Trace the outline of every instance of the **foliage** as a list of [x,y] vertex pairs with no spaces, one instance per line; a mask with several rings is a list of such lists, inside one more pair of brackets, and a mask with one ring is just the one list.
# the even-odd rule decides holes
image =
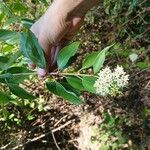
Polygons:
[[[29,70],[23,68],[27,62],[31,61],[39,67],[42,68],[46,68],[46,62],[43,51],[39,44],[35,36],[30,30],[31,24],[32,26],[33,21],[22,17],[23,15],[23,11],[27,11],[29,9],[23,5],[22,7],[23,3],[19,1],[15,3],[8,3],[2,2],[1,4],[2,14],[5,13],[7,14],[1,18],[1,20],[5,19],[12,20],[6,29],[2,29],[0,35],[0,41],[6,46],[11,45],[15,46],[7,52],[2,53],[0,63],[1,64],[0,69],[1,69],[0,74],[0,82],[4,85],[8,86],[7,90],[5,94],[7,95],[11,93],[22,99],[32,99],[36,98],[31,94],[21,87],[21,83],[26,79],[29,79],[29,75],[35,75],[36,73]],[[76,54],[80,44],[79,42],[74,42],[69,45],[63,48],[59,53],[57,59],[58,71],[56,72],[49,73],[48,76],[52,77],[46,84],[49,90],[55,94],[64,98],[75,104],[80,104],[84,101],[80,97],[81,91],[86,91],[86,90],[95,94],[95,90],[93,86],[96,79],[96,75],[102,67],[104,63],[107,52],[113,45],[107,47],[102,50],[95,53],[92,53],[88,56],[86,58],[83,63],[82,68],[78,71],[69,72],[68,67],[69,60]],[[93,67],[94,74],[90,75],[82,73],[82,71],[89,68],[89,67]],[[77,84],[76,85],[74,80],[75,78],[81,81],[79,88]],[[16,31],[11,31],[11,25],[17,25],[19,29],[18,31],[13,27],[12,29]],[[63,77],[63,80],[56,81],[55,76]],[[18,65],[17,63],[23,60],[27,61],[22,65]],[[17,50],[19,45],[21,52]],[[6,20],[3,26],[5,28]],[[65,85],[61,83],[61,82],[65,82]],[[22,9],[16,9],[21,7]],[[14,11],[9,11],[12,9]],[[18,12],[15,11],[20,11],[20,13]],[[7,101],[7,98],[4,99]],[[25,57],[24,59],[22,55]],[[15,19],[15,24],[14,22]],[[4,93],[3,96],[4,98]]]
[[146,42],[147,44],[149,40],[149,30],[148,26],[149,22],[148,17],[149,19],[149,14],[148,10],[149,6],[149,2],[146,0],[128,0],[124,1],[120,0],[104,0],[103,4],[104,6],[105,13],[106,13],[109,19],[115,26],[117,33],[118,37],[116,38],[122,38],[129,43],[134,42],[136,44],[140,42],[143,46],[146,46]]
[[127,139],[128,139],[126,135],[124,134],[122,129],[121,126],[124,122],[125,121],[124,118],[115,117],[110,114],[107,112],[108,113],[104,113],[103,116],[104,117],[103,121],[99,126],[98,128],[93,128],[93,129],[95,132],[92,138],[92,140],[94,143],[98,143],[99,147],[99,149],[106,150],[113,150],[120,149],[124,147],[125,148],[129,148],[128,142]]
[[[27,121],[29,122],[33,120],[38,117],[39,113],[41,112],[41,113],[49,110],[50,108],[50,106],[49,106],[45,103],[43,98],[41,97],[37,98],[39,99],[29,100],[26,99],[22,100],[14,101],[10,101],[10,99],[8,99],[8,104],[6,105],[2,105],[4,106],[0,108],[0,119],[1,125],[0,129],[3,130],[8,129],[12,129],[13,126],[21,126]],[[19,108],[23,108],[23,114],[20,114]],[[11,109],[14,108],[16,109]]]
[[[26,66],[30,59],[42,68],[46,65],[42,50],[39,46],[36,39],[29,29],[37,18],[39,18],[45,11],[49,2],[46,0],[37,0],[27,1],[13,0],[5,1],[0,0],[0,77],[0,127],[1,131],[7,129],[13,130],[13,125],[17,125],[22,126],[26,123],[34,120],[39,117],[40,112],[42,113],[50,108],[49,103],[48,106],[42,97],[33,95],[25,89],[23,85],[24,81],[35,79],[36,72],[29,70]],[[134,67],[138,67],[141,69],[149,68],[150,66],[147,48],[148,49],[149,36],[148,16],[149,18],[148,9],[148,0],[129,0],[125,1],[119,0],[104,0],[103,2],[106,16],[104,22],[108,22],[112,24],[111,33],[113,34],[114,38],[103,43],[110,46],[100,49],[100,51],[93,52],[87,55],[83,61],[81,68],[78,70],[70,70],[69,65],[70,65],[70,61],[76,53],[79,48],[79,42],[73,42],[62,50],[59,54],[57,60],[59,71],[55,72],[49,74],[46,85],[51,92],[77,105],[83,103],[84,101],[81,95],[85,90],[95,94],[96,90],[93,86],[97,78],[97,74],[102,67],[104,63],[106,55],[112,59],[112,64],[120,59],[124,67],[129,68]],[[130,119],[125,120],[121,117],[115,117],[108,113],[103,114],[104,120],[99,127],[95,129],[95,134],[92,139],[92,141],[101,145],[101,149],[116,149],[127,148],[128,137],[124,134],[122,125],[123,123],[125,128],[125,122],[130,122]],[[98,43],[101,37],[105,38],[103,35],[99,38],[100,33],[96,31],[93,38]],[[149,110],[146,107],[142,114],[142,118],[148,118],[149,114]],[[142,136],[141,145],[140,149],[144,149],[145,139]],[[87,74],[88,68],[92,69],[93,74]],[[93,16],[88,19],[94,23],[94,18]],[[107,50],[112,47],[111,53]],[[142,129],[140,137],[144,134]],[[70,53],[66,55],[66,50],[68,53],[68,48]],[[115,45],[109,45],[115,42]],[[130,105],[125,102],[124,105]],[[145,123],[140,126],[145,126]],[[132,128],[135,128],[134,124]]]

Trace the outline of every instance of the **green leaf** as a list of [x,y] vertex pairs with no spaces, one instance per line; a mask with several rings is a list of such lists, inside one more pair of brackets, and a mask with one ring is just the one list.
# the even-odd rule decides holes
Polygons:
[[106,51],[104,50],[102,50],[98,55],[95,60],[95,62],[93,66],[94,73],[95,75],[98,71],[99,73],[99,71],[103,66],[105,59],[106,55]]
[[93,66],[95,62],[95,60],[98,54],[98,52],[94,52],[90,54],[85,58],[85,60],[83,62],[81,71],[82,70]]
[[139,67],[141,69],[143,69],[150,68],[150,63],[147,61],[143,62],[139,62],[136,64],[138,68]]
[[77,77],[71,76],[67,76],[66,79],[69,84],[74,88],[81,91],[82,90],[84,90],[84,88],[82,84],[82,79],[81,79]]
[[9,73],[5,73],[7,74],[0,74],[0,83],[6,83],[6,80],[13,78],[13,75]]
[[99,73],[99,71],[103,66],[105,60],[106,54],[106,52],[115,44],[111,45],[105,48],[99,53],[95,59],[95,62],[93,66],[94,73],[95,75],[98,71]]
[[45,4],[46,5],[48,5],[48,2],[45,0],[38,0],[41,2]]
[[0,69],[2,69],[5,64],[9,61],[9,58],[4,56],[0,56]]
[[20,87],[16,84],[8,83],[9,88],[12,93],[20,98],[25,99],[27,99],[32,100],[36,98],[31,94],[26,91],[22,88]]
[[79,97],[81,94],[80,95],[80,90],[74,88],[67,82],[66,81],[66,80],[59,82],[66,90],[74,93]]
[[[10,83],[14,83],[18,84],[24,81],[24,80],[29,78],[29,75],[24,75],[24,73],[32,73],[33,71],[26,69],[28,68],[22,67],[12,67],[8,69],[7,68],[6,73],[9,73],[14,75],[13,77],[13,78],[8,79],[9,84]],[[17,76],[16,77],[15,74],[20,74],[20,77],[19,75]]]
[[12,100],[11,99],[8,95],[3,92],[0,91],[0,105],[3,105],[8,103]]
[[17,32],[3,29],[0,29],[0,41],[2,41],[12,44],[19,42],[18,41],[19,36]]
[[6,70],[7,73],[15,74],[22,73],[30,73],[34,72],[30,70],[25,67],[17,66],[13,67],[11,67]]
[[16,1],[15,3],[15,0],[13,4],[12,2],[11,9],[12,11],[13,9],[13,12],[24,14],[25,13],[29,10],[28,9],[27,5],[26,5],[20,1]]
[[69,45],[65,47],[58,53],[57,60],[58,68],[62,70],[63,68],[64,70],[64,68],[67,64],[70,58],[75,55],[79,47],[80,43],[78,42],[74,42]]
[[13,75],[9,73],[5,73],[7,74],[0,74],[0,79],[8,79],[13,78]]
[[14,64],[19,57],[21,56],[21,52],[19,51],[18,51],[13,54],[11,54],[11,55],[8,62],[7,63],[3,65],[4,66],[0,68],[3,70],[7,70],[10,66]]
[[29,59],[39,67],[42,68],[46,68],[46,62],[43,50],[40,46],[37,39],[33,33],[29,31],[28,34],[22,33],[20,35],[20,48],[23,54],[23,55]]
[[21,22],[23,25],[25,27],[29,29],[30,29],[34,22],[35,21],[25,18],[21,20]]
[[81,99],[74,93],[67,90],[59,83],[55,81],[51,82],[48,82],[46,83],[47,87],[49,90],[50,91],[55,94],[61,97],[62,97],[72,103],[76,105],[82,104],[83,103]]
[[10,45],[6,44],[2,49],[3,52],[6,53],[4,52],[9,52],[9,55],[11,51],[12,53],[15,47],[15,45]]
[[97,78],[93,76],[94,77],[90,76],[85,76],[84,78],[83,76],[82,83],[83,85],[86,90],[90,92],[95,94],[96,93],[96,89],[94,87],[95,82],[97,79]]

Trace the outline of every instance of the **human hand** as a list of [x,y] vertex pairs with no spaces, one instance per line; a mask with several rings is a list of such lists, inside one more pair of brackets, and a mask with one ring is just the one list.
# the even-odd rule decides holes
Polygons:
[[[63,48],[74,36],[77,33],[81,26],[86,12],[92,6],[85,4],[87,5],[83,4],[85,0],[77,0],[77,2],[76,2],[72,0],[68,1],[69,0],[55,0],[44,15],[35,23],[33,25],[30,30],[34,33],[38,40],[40,45],[44,51],[47,64],[47,68],[43,69],[39,68],[38,69],[37,71],[39,76],[41,77],[45,76],[48,72],[53,71],[56,66],[56,60],[57,54],[61,48]],[[29,64],[29,67],[34,68],[36,67],[35,64]],[[84,5],[84,9],[80,9],[83,5]]]

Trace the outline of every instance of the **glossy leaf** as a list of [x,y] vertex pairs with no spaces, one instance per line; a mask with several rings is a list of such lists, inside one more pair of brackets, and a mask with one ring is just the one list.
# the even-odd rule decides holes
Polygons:
[[36,98],[31,94],[26,91],[22,88],[20,87],[16,84],[8,83],[9,88],[12,93],[20,98],[25,99],[27,99],[32,100]]
[[[24,80],[29,78],[29,75],[24,75],[27,73],[31,73],[34,71],[29,70],[25,67],[12,67],[8,69],[7,70],[7,71],[5,72],[10,73],[14,75],[13,77],[13,78],[8,79],[8,82],[12,83],[16,83],[17,84],[23,82]],[[18,75],[19,76],[15,76],[15,74],[20,74],[20,76]]]
[[58,53],[57,60],[58,68],[62,70],[63,68],[64,70],[64,68],[67,64],[70,58],[76,54],[80,44],[79,42],[74,42],[69,45],[65,47]]
[[81,71],[82,70],[93,66],[95,62],[95,60],[98,54],[98,52],[94,52],[90,54],[85,58],[85,60],[83,62]]
[[0,83],[6,83],[6,81],[13,79],[13,75],[9,73],[4,73],[6,74],[0,74]]
[[78,105],[83,103],[81,99],[74,93],[67,90],[59,83],[54,81],[55,82],[48,82],[46,83],[47,87],[49,90],[50,91],[55,94],[65,99],[66,100],[67,100],[72,103]]
[[0,56],[0,69],[2,69],[5,64],[9,61],[9,58],[4,56]]
[[80,94],[80,90],[76,89],[73,87],[67,82],[66,81],[66,80],[59,82],[66,90],[74,93],[78,96],[82,95]]
[[17,32],[3,29],[0,29],[0,41],[9,42],[7,43],[13,44],[18,42],[19,34]]
[[8,103],[12,100],[11,99],[8,95],[3,92],[0,91],[0,105],[3,105]]
[[89,76],[85,76],[84,78],[83,76],[82,83],[83,85],[86,90],[90,92],[95,94],[96,93],[96,89],[94,87],[95,81],[98,79],[95,77],[90,76],[92,77]]
[[94,73],[95,75],[98,71],[99,73],[99,71],[103,66],[105,59],[106,55],[106,51],[104,50],[102,51],[101,51],[98,55],[95,60],[95,62],[93,66]]
[[21,56],[21,52],[19,51],[16,52],[12,54],[11,55],[7,63],[6,64],[5,63],[3,67],[1,67],[2,70],[6,70],[15,63],[17,59]]
[[38,0],[41,2],[45,4],[46,5],[48,5],[48,2],[45,0]]
[[99,71],[103,66],[105,60],[106,54],[106,52],[115,44],[111,45],[105,48],[101,51],[100,52],[95,59],[95,62],[93,66],[94,73],[95,75],[98,71],[99,73]]
[[24,26],[29,29],[30,29],[34,22],[35,21],[25,18],[21,20],[21,22],[23,25]]
[[28,32],[28,34],[22,33],[20,35],[20,48],[24,56],[31,60],[34,63],[39,67],[42,68],[46,68],[46,62],[45,58],[44,53],[38,42],[37,38],[35,36],[32,32]]
[[13,78],[13,75],[9,73],[5,73],[7,74],[0,74],[0,79],[8,79]]
[[77,77],[71,76],[67,76],[66,79],[69,84],[74,88],[81,91],[82,90],[84,90],[84,88],[82,84],[82,79],[81,79]]

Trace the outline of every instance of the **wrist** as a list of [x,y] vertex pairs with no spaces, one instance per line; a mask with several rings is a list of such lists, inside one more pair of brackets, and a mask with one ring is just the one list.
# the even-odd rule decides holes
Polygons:
[[49,11],[50,10],[52,9],[56,11],[53,12],[56,12],[58,16],[60,16],[65,15],[64,16],[67,20],[72,18],[75,17],[83,17],[87,12],[89,10],[96,5],[97,5],[99,0],[55,0],[50,7]]

